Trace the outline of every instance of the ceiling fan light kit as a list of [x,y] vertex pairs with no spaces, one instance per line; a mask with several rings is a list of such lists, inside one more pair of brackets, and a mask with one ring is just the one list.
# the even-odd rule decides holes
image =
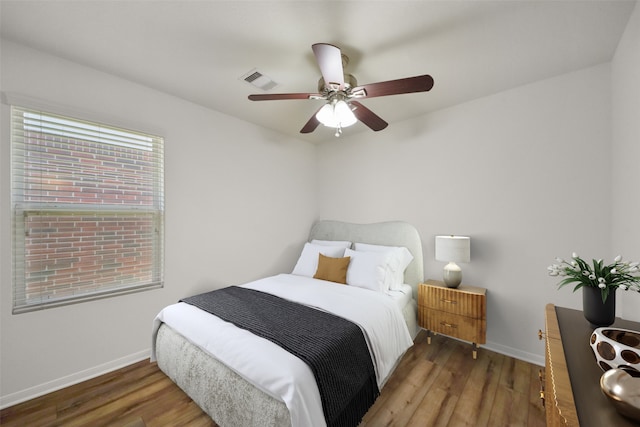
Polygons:
[[351,108],[339,93],[335,96],[317,112],[315,116],[318,121],[327,127],[336,128],[335,136],[338,137],[342,134],[342,128],[348,127],[356,123],[357,119]]
[[344,73],[344,68],[349,62],[348,57],[342,53],[338,47],[324,43],[316,43],[312,48],[322,75],[318,85],[318,93],[258,94],[249,95],[249,100],[255,101],[293,99],[321,99],[327,101],[309,120],[299,132],[304,133],[309,133],[314,131],[319,124],[336,129],[335,136],[340,137],[343,128],[353,125],[359,120],[374,131],[379,131],[387,127],[389,124],[355,99],[429,91],[433,86],[434,82],[432,76],[424,75],[358,86],[354,75]]

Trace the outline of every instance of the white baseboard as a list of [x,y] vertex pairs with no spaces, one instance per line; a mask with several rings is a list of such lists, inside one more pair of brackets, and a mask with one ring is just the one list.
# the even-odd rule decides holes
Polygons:
[[526,352],[513,348],[492,342],[488,342],[481,346],[495,352],[531,363],[540,366],[544,366],[545,362],[544,355],[537,354]]
[[6,408],[67,387],[96,377],[138,362],[149,358],[151,349],[147,349],[79,372],[54,380],[16,392],[12,393],[8,395],[0,396],[0,409]]

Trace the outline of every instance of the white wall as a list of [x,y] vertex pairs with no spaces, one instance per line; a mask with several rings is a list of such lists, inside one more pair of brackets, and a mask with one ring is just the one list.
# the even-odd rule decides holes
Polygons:
[[[613,252],[622,254],[627,260],[640,261],[640,199],[639,195],[640,179],[640,7],[637,3],[612,61],[612,109],[613,113],[612,180],[612,205],[613,209],[612,240]],[[617,301],[621,307],[621,316],[640,322],[640,294],[618,293]]]
[[165,140],[166,228],[166,281],[163,289],[18,315],[11,315],[10,161],[9,107],[3,104],[0,152],[0,376],[0,406],[5,406],[149,356],[152,319],[162,307],[188,295],[213,288],[291,270],[317,213],[316,196],[316,155],[314,145],[288,138],[127,81],[5,41],[1,47],[1,91],[28,97],[36,97],[60,112],[163,135]]
[[[557,290],[555,281],[547,275],[546,268],[557,256],[569,257],[573,250],[588,257],[609,257],[611,212],[610,141],[611,137],[610,66],[605,64],[483,98],[401,123],[392,123],[382,134],[366,133],[319,146],[320,187],[319,194],[320,217],[362,222],[402,219],[417,225],[423,240],[426,277],[439,279],[444,265],[434,260],[434,236],[438,234],[471,235],[471,263],[463,265],[463,283],[488,288],[488,347],[527,360],[543,364],[543,343],[536,338],[537,330],[544,327],[544,305],[549,303],[581,309],[581,297],[567,289]],[[407,96],[430,96],[425,93]]]

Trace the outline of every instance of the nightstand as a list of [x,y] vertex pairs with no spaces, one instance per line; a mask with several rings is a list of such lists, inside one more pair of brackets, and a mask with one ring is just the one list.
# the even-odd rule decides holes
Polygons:
[[431,331],[471,342],[473,347],[473,358],[477,359],[477,345],[486,343],[486,289],[472,286],[461,285],[457,288],[448,288],[442,281],[428,280],[424,283],[419,284],[418,295],[418,316],[419,326],[427,330],[429,345],[431,341]]

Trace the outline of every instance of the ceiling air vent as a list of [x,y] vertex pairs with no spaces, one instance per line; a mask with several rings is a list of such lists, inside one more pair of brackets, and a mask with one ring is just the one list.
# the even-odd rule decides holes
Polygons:
[[241,79],[250,84],[256,87],[265,91],[275,88],[278,84],[269,77],[254,69],[247,73],[242,76],[241,75]]

